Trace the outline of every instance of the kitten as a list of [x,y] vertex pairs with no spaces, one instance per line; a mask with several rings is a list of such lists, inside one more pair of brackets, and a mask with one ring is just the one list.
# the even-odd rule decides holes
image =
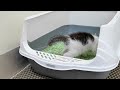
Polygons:
[[96,53],[97,49],[98,41],[98,37],[95,35],[91,35],[90,33],[82,32],[77,32],[79,33],[75,33],[68,35],[63,35],[54,37],[49,41],[48,45],[50,46],[55,43],[60,41],[64,42],[65,48],[63,56],[71,57],[75,57],[82,54],[87,51],[90,50],[91,50]]

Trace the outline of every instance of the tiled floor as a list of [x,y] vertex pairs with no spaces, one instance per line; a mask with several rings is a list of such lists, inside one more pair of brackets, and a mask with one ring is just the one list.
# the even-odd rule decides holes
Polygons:
[[[34,72],[33,71],[32,67],[30,65],[26,68],[13,78],[14,79],[52,79],[46,76],[41,75]],[[108,79],[120,79],[120,64],[118,67],[111,71],[110,75],[106,78]]]

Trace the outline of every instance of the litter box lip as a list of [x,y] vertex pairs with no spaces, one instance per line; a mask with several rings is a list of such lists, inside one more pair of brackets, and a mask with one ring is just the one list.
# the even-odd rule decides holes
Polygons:
[[[26,53],[20,49],[19,52],[21,55],[26,57],[30,59],[31,60],[35,61],[37,64],[49,69],[62,71],[71,70],[80,70],[84,71],[97,72],[104,72],[112,70],[117,67],[119,62],[111,65],[111,66],[104,67],[104,69],[102,66],[102,69],[94,67],[90,68],[92,67],[88,67],[82,66],[82,67],[78,65],[74,64],[72,64],[72,65],[68,63],[64,64],[66,63],[63,64],[49,61],[49,62],[46,60],[42,59],[38,59],[35,57],[31,57],[31,55]],[[46,64],[50,64],[50,65],[59,66],[59,68],[54,68],[46,66]],[[45,63],[45,64],[41,64],[44,63]],[[66,68],[63,68],[64,67]]]
[[[24,48],[27,50],[23,51],[25,50],[22,50],[22,48],[19,49],[19,53],[24,56],[26,57],[27,55],[30,59],[31,58],[33,57],[33,61],[35,58],[35,60],[42,61],[46,63],[48,63],[48,62],[52,64],[54,63],[57,64],[61,65],[65,64],[65,66],[66,66],[81,65],[79,64],[84,65],[86,65],[92,63],[94,60],[95,59],[87,60],[74,58],[61,56],[62,55],[57,55],[44,52],[41,53],[45,53],[51,55],[55,55],[55,57],[60,57],[60,60],[62,57],[62,61],[64,57],[66,59],[70,61],[64,61],[66,62],[57,60],[59,58],[52,59],[54,60],[49,60],[42,58],[41,58],[36,54],[37,50],[32,49],[28,44],[29,43],[22,43]],[[31,50],[32,50],[32,52],[28,51]],[[42,51],[37,51],[40,52]],[[43,59],[45,60],[40,60]]]
[[[26,57],[26,56],[30,57],[37,58],[37,60],[43,59],[44,58],[40,58],[37,54],[36,52],[38,51],[33,49],[28,45],[28,42],[26,41],[24,42],[23,43],[22,41],[21,46],[19,50],[19,54],[20,53]],[[71,67],[71,65],[75,65],[76,63],[74,62],[69,61],[71,62],[59,62],[61,61],[57,62],[59,61],[55,59],[57,59],[56,57],[54,60],[48,60],[46,59],[41,61],[44,61],[46,63],[51,62],[51,64],[56,63],[54,64],[58,64],[58,63],[63,65],[64,64],[70,65]],[[82,64],[82,65],[86,65],[91,63],[95,60],[94,59],[88,60],[80,59],[79,58],[80,63],[78,62],[77,61],[77,65],[79,63],[79,65]],[[65,57],[63,56],[53,54],[53,55],[55,55],[57,57],[57,56],[60,57],[66,58],[72,60],[78,60],[78,59],[69,57]],[[48,53],[45,54],[48,54],[52,55],[52,54]],[[40,50],[39,52],[41,52]],[[45,53],[44,51],[43,53]],[[34,60],[34,59],[33,58],[33,60]],[[62,58],[62,60],[63,60],[63,59]],[[73,64],[71,64],[71,63],[72,63]]]
[[[87,60],[74,58],[62,56],[60,55],[52,54],[40,51],[35,50],[30,47],[28,48],[30,48],[35,52],[40,52],[52,55],[56,55],[54,56],[59,57],[67,59],[67,60],[70,59],[69,61],[64,61],[66,62],[57,60],[58,58],[52,60],[48,60],[43,58],[41,58],[37,55],[35,55],[32,53],[27,51],[27,53],[26,53],[21,50],[19,50],[22,55],[27,54],[31,57],[31,55],[34,59],[35,57],[35,60],[42,61],[46,63],[48,63],[48,62],[52,64],[57,64],[61,65],[66,64],[65,66],[79,65],[81,64],[82,65],[86,65],[91,63],[95,60],[93,59]],[[95,56],[95,58],[96,58],[96,57]],[[76,62],[75,63],[75,61],[76,61]],[[83,62],[85,63],[82,63]]]

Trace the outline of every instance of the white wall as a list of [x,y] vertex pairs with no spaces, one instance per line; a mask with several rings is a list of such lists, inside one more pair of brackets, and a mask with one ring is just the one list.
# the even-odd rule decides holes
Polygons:
[[31,15],[43,12],[44,11],[0,11],[0,55],[5,53],[19,46],[20,39],[21,35],[21,33],[23,25],[24,18]]

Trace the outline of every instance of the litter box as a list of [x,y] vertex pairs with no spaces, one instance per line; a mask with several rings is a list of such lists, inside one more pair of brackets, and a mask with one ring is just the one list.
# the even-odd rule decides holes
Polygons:
[[[104,79],[109,75],[110,71],[117,67],[119,63],[120,55],[120,26],[120,12],[114,11],[62,11],[46,11],[46,12],[36,15],[28,17],[25,19],[23,29],[20,45],[20,47],[19,51],[21,55],[28,58],[31,65],[35,72],[51,77],[55,78],[64,79]],[[99,39],[96,56],[95,58],[88,60],[81,59],[62,56],[60,55],[52,54],[44,52],[42,50],[47,47],[48,42],[53,36],[58,35],[66,35],[71,34],[78,32],[87,32],[92,34],[96,34],[99,38]]]

